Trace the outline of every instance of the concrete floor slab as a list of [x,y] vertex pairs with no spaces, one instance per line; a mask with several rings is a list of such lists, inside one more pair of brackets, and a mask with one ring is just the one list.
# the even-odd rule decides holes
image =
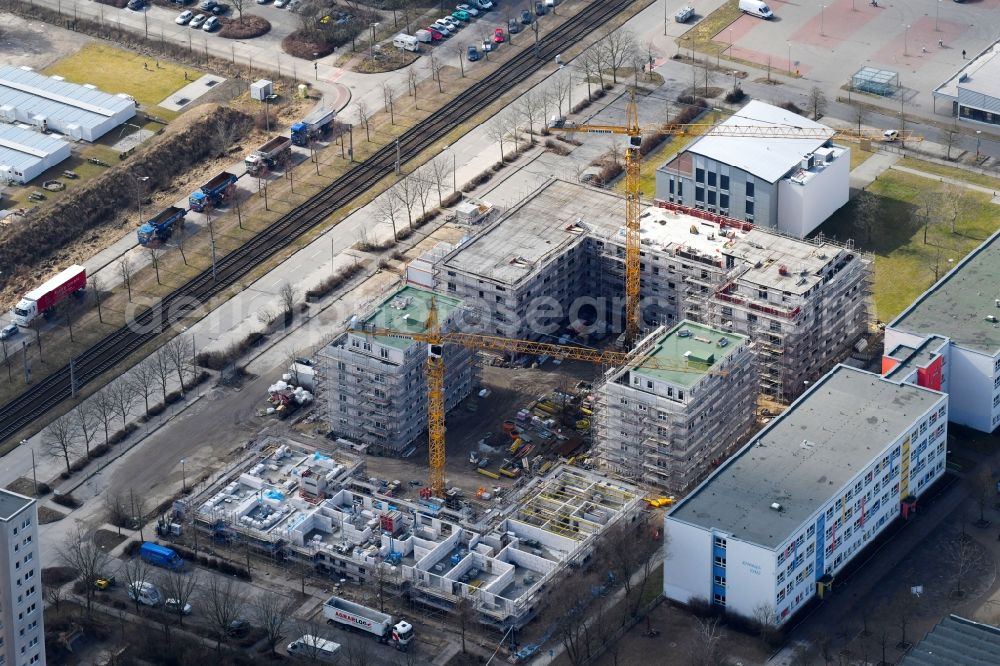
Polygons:
[[172,111],[180,111],[227,79],[212,74],[206,74],[172,94],[158,104],[163,108]]

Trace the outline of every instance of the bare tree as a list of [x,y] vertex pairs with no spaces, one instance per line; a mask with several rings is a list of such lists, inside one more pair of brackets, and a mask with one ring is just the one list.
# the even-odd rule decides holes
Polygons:
[[432,73],[433,78],[436,80],[439,89],[439,93],[443,93],[443,89],[441,75],[442,64],[441,61],[434,52],[431,52],[429,56],[429,67]]
[[162,251],[157,248],[149,247],[148,250],[149,256],[155,272],[157,283],[162,284],[159,271],[159,261],[162,255]]
[[119,269],[123,282],[127,289],[129,303],[132,299],[131,282],[133,271],[133,267],[131,261],[127,256],[123,256],[119,261]]
[[370,645],[371,641],[364,637],[350,636],[343,646],[343,650],[345,654],[347,663],[351,666],[375,666],[377,662],[371,651]]
[[944,190],[941,194],[941,207],[946,214],[947,218],[950,223],[950,230],[952,234],[957,233],[957,226],[959,221],[965,217],[968,209],[969,201],[966,188],[960,185],[950,183],[945,185]]
[[136,614],[141,614],[142,606],[139,593],[143,587],[152,582],[152,566],[140,557],[134,557],[123,565],[119,570],[123,575],[126,584],[126,588],[135,606],[135,610]]
[[89,458],[90,452],[90,445],[96,436],[99,425],[99,417],[92,401],[88,400],[78,405],[76,409],[71,412],[73,417],[76,429],[82,439],[86,454]]
[[101,296],[102,291],[104,287],[103,280],[96,274],[91,276],[90,281],[92,290],[93,290],[98,311],[99,317],[99,321],[103,324],[103,318]]
[[184,382],[185,374],[189,367],[192,360],[192,351],[190,346],[185,341],[182,336],[176,336],[163,345],[163,349],[169,362],[171,368],[176,374],[178,379],[182,395],[186,390]]
[[74,342],[74,337],[72,320],[73,304],[72,299],[65,299],[57,304],[54,309],[57,314],[56,316],[63,319],[68,329],[71,342]]
[[[630,615],[635,616],[638,612],[651,572],[662,558],[653,557],[661,543],[653,539],[650,524],[645,520],[638,520],[634,523],[618,522],[607,530],[598,544],[596,557],[613,576],[616,582],[621,582],[625,590],[625,605]],[[633,580],[635,573],[642,572],[637,581]]]
[[857,226],[865,232],[866,243],[871,243],[873,232],[877,225],[880,213],[881,205],[880,199],[874,194],[866,190],[862,190],[858,195],[855,201],[855,217]]
[[125,378],[120,378],[116,381],[114,381],[104,390],[108,391],[112,399],[116,415],[121,418],[124,430],[127,426],[127,418],[131,412],[135,404],[137,396],[134,392],[134,386]]
[[291,319],[298,301],[299,295],[297,288],[289,282],[285,282],[279,290],[279,298],[282,310],[287,323]]
[[462,649],[463,654],[467,653],[466,638],[467,628],[473,623],[475,610],[473,603],[466,597],[461,597],[455,605],[455,609],[456,621],[460,630]]
[[245,0],[231,0],[231,3],[236,10],[238,14],[238,19],[240,23],[243,23],[243,15]]
[[458,61],[460,65],[460,69],[461,77],[464,78],[465,77],[464,66],[464,60],[466,53],[462,46],[456,43],[452,49],[457,56]]
[[165,349],[161,347],[150,357],[152,360],[152,366],[156,372],[156,376],[160,385],[164,406],[166,403],[166,398],[168,394],[168,381],[172,369],[169,355]]
[[110,559],[108,555],[93,539],[90,535],[85,535],[78,525],[75,532],[70,534],[63,545],[56,547],[59,558],[64,564],[74,570],[82,583],[87,613],[90,614],[95,591],[95,584],[97,579],[105,575]]
[[395,124],[394,115],[394,100],[395,92],[389,83],[382,83],[382,89],[384,104],[384,110],[390,113],[390,120],[391,124]]
[[71,412],[60,416],[50,423],[43,432],[42,441],[46,454],[54,458],[62,458],[65,464],[67,475],[71,473],[71,463],[70,456],[77,451],[77,425]]
[[777,628],[776,613],[773,604],[763,602],[752,608],[752,618],[755,623],[761,640],[765,645],[769,647]]
[[414,97],[414,103],[416,109],[417,107],[417,90],[418,78],[417,73],[414,67],[410,67],[407,71],[407,84],[410,95]]
[[946,131],[946,147],[947,151],[946,156],[946,160],[952,160],[952,149],[957,139],[960,134],[958,130],[957,126],[953,126]]
[[397,229],[397,220],[401,212],[399,199],[390,189],[376,200],[374,209],[377,218],[383,221],[390,221],[393,232],[393,240],[394,244],[398,240]]
[[437,189],[438,199],[438,206],[443,205],[443,192],[446,181],[452,170],[452,161],[447,159],[444,155],[439,155],[432,160],[430,164],[431,174],[435,185]]
[[296,656],[303,658],[307,661],[312,662],[319,662],[326,656],[322,648],[324,640],[328,640],[328,634],[323,626],[313,623],[301,621],[296,623],[295,632],[301,638],[302,642]]
[[688,648],[688,661],[693,666],[721,666],[725,663],[721,649],[722,631],[719,625],[719,618],[701,618],[695,617],[696,629],[690,636]]
[[99,424],[103,427],[104,433],[104,441],[105,445],[109,445],[110,433],[110,427],[115,415],[115,403],[108,387],[92,395],[89,402],[93,405],[94,413]]
[[413,208],[416,203],[416,188],[411,178],[404,176],[387,192],[392,196],[395,196],[406,213],[409,229],[413,231]]
[[385,604],[393,585],[397,582],[398,572],[393,571],[394,567],[382,562],[375,566],[372,570],[372,576],[370,580],[373,589],[372,593],[375,597],[380,611],[385,613]]
[[221,119],[215,123],[211,137],[212,144],[216,151],[218,157],[222,157],[226,155],[234,143],[241,129],[240,124],[221,120]]
[[154,359],[151,357],[140,362],[132,369],[127,377],[127,380],[134,394],[142,397],[144,405],[144,412],[147,417],[149,416],[149,402],[157,380],[158,374]]
[[926,189],[921,191],[918,195],[916,203],[916,213],[923,227],[923,243],[928,244],[928,233],[931,226],[934,222],[939,209],[939,196],[937,191]]
[[[588,632],[590,622],[586,610],[593,601],[590,588],[593,581],[584,580],[576,584],[570,584],[566,581],[554,588],[549,600],[549,607],[554,610],[555,635],[562,645],[565,653],[573,666],[581,666],[589,659],[591,638]],[[596,618],[594,624],[601,624]]]
[[[563,117],[563,109],[571,90],[571,81],[567,72],[560,72],[552,77],[552,82],[549,87],[551,94],[551,98],[557,109],[558,116]],[[565,112],[569,112],[568,106]]]
[[612,72],[613,83],[617,84],[617,74],[626,64],[632,61],[632,54],[637,48],[635,35],[629,30],[609,26],[604,30],[605,35],[597,45],[603,64]]
[[216,576],[210,576],[204,586],[203,595],[206,616],[217,632],[217,649],[221,651],[221,644],[234,620],[239,619],[246,602],[245,595],[232,578],[224,578]]
[[364,100],[358,100],[356,107],[359,123],[364,126],[366,133],[366,139],[369,143],[371,141],[370,134],[370,111],[367,104]]
[[971,475],[966,477],[965,480],[970,492],[970,496],[975,500],[979,510],[979,517],[977,525],[984,527],[990,524],[986,521],[985,514],[985,510],[990,501],[996,494],[997,483],[992,472],[988,467],[984,466]]
[[286,625],[289,621],[296,605],[294,600],[286,598],[276,594],[259,595],[254,605],[254,612],[258,626],[265,632],[265,641],[269,648],[272,655],[276,655],[276,646],[281,639]]
[[487,125],[487,133],[490,139],[499,143],[501,161],[499,162],[504,163],[504,140],[507,136],[509,132],[509,117],[505,114],[501,113],[495,115]]
[[825,94],[818,86],[813,86],[809,93],[809,102],[812,112],[814,120],[818,120],[825,112],[827,101]]
[[413,172],[410,177],[413,181],[416,197],[420,204],[421,208],[421,215],[425,218],[427,214],[427,205],[433,185],[433,180],[426,167],[420,170]]
[[532,90],[527,92],[519,98],[514,107],[517,111],[522,119],[528,124],[529,134],[532,135],[529,142],[534,143],[534,125],[540,121],[540,97],[538,93]]
[[132,515],[128,499],[120,493],[113,493],[109,490],[105,492],[104,499],[105,516],[107,522],[117,527],[120,536],[122,527],[131,529],[133,525]]

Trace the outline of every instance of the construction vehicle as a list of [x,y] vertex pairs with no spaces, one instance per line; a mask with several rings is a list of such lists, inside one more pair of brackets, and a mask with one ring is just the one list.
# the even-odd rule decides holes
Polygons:
[[292,125],[290,129],[290,137],[293,144],[297,146],[308,146],[311,141],[329,135],[333,128],[333,125],[337,111],[320,107],[314,110],[301,121]]
[[137,240],[140,245],[146,246],[154,242],[166,242],[172,234],[174,225],[183,228],[184,220],[187,210],[183,208],[173,206],[165,209],[141,225],[137,231]]
[[[748,125],[733,125],[706,123],[670,123],[645,130],[639,126],[634,89],[626,106],[625,125],[576,124],[563,121],[550,124],[549,131],[623,135],[628,138],[625,153],[625,185],[626,199],[625,234],[625,346],[629,349],[638,337],[641,326],[640,297],[640,183],[641,147],[643,134],[688,135],[709,134],[720,137],[799,138],[833,139],[838,138],[864,142],[886,140],[882,130],[871,130],[843,128]],[[921,141],[920,136],[904,130],[899,132],[899,139],[905,141]]]
[[290,154],[292,142],[289,137],[275,136],[249,155],[244,160],[247,174],[253,176],[263,176],[270,170],[283,165],[287,160]]
[[189,196],[189,205],[191,210],[198,212],[203,212],[208,208],[212,208],[226,203],[235,195],[237,176],[231,173],[223,171],[214,177]]
[[69,295],[86,290],[86,270],[83,266],[73,265],[48,280],[40,286],[30,291],[23,296],[11,312],[11,318],[14,323],[20,326],[27,326],[40,315],[48,316],[54,306],[61,302]]
[[323,605],[323,613],[329,624],[337,624],[372,635],[381,643],[392,644],[397,650],[406,651],[414,636],[413,626],[402,619],[395,623],[392,616],[374,609],[334,596],[326,600]]

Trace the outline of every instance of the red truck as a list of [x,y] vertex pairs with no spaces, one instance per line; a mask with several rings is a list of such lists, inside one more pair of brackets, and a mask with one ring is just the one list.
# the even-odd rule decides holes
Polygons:
[[13,322],[21,326],[28,326],[37,316],[46,314],[50,309],[70,295],[86,289],[86,269],[78,264],[64,270],[41,285],[23,296],[11,313]]

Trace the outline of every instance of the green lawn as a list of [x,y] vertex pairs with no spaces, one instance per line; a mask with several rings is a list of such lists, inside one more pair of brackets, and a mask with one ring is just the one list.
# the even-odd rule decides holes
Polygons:
[[696,24],[681,37],[677,40],[682,48],[692,48],[697,51],[714,54],[728,48],[728,44],[720,44],[713,41],[714,36],[738,19],[742,14],[738,7],[738,0],[726,0],[726,2]]
[[[154,107],[186,84],[202,76],[200,72],[160,60],[158,69],[156,59],[98,43],[90,43],[75,53],[60,60],[44,70],[44,74],[61,76],[74,83],[89,83],[108,93],[126,93],[146,107]],[[178,114],[156,108],[156,114],[173,118]],[[183,77],[187,72],[188,80]]]
[[852,171],[874,154],[872,152],[861,149],[859,145],[855,144],[851,144],[851,149],[850,170]]
[[951,265],[948,260],[958,261],[1000,227],[1000,206],[990,203],[990,196],[966,190],[964,211],[956,226],[956,233],[951,233],[950,223],[943,220],[932,220],[928,233],[928,243],[923,243],[923,225],[917,211],[921,193],[943,194],[945,185],[926,178],[891,170],[882,174],[868,189],[880,198],[879,221],[870,238],[855,222],[856,199],[835,214],[819,228],[826,236],[843,241],[853,239],[859,248],[875,253],[875,279],[874,290],[878,317],[882,322],[891,320],[934,282],[936,268],[939,275],[943,275]]
[[901,166],[922,171],[927,173],[955,179],[1000,191],[1000,178],[982,174],[958,167],[947,166],[910,157],[905,157],[897,163]]

